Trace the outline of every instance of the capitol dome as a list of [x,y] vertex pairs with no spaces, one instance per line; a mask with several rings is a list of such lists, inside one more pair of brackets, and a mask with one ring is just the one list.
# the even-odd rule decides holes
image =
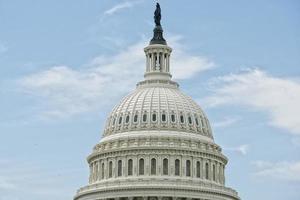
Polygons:
[[237,192],[225,186],[225,167],[228,160],[222,153],[222,149],[214,141],[210,124],[208,118],[198,104],[190,97],[180,91],[179,84],[173,81],[170,71],[170,57],[172,50],[163,37],[163,32],[160,22],[160,7],[158,3],[155,13],[155,23],[154,36],[150,43],[144,50],[146,57],[146,68],[143,81],[139,82],[135,90],[125,97],[121,101],[112,111],[108,117],[100,142],[93,147],[93,151],[87,158],[90,169],[89,183],[77,191],[74,200],[191,200],[239,200]]

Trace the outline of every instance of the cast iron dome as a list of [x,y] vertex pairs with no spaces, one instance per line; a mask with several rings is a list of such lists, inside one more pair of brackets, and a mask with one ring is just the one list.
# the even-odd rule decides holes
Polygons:
[[79,189],[73,200],[76,200],[179,200],[239,200],[237,192],[225,186],[225,167],[228,160],[222,153],[222,149],[214,141],[208,118],[198,104],[190,97],[180,92],[178,83],[171,80],[170,66],[170,57],[172,50],[166,43],[161,26],[161,6],[157,4],[154,16],[155,25],[154,36],[149,45],[144,50],[146,57],[146,68],[143,81],[139,82],[136,89],[128,95],[116,106],[108,117],[102,138],[87,159],[90,169],[90,175],[88,185]]

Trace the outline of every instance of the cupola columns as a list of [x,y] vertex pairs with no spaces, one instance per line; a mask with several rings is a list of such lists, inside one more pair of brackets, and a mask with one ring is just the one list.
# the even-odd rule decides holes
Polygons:
[[149,46],[148,46],[144,49],[146,56],[146,71],[144,76],[146,80],[170,80],[172,76],[171,77],[170,70],[170,55],[172,51],[172,49],[168,46],[166,41],[163,37],[163,30],[161,24],[161,11],[159,3],[156,4],[156,9],[154,13],[154,17],[155,27],[153,31],[154,35],[150,42]]

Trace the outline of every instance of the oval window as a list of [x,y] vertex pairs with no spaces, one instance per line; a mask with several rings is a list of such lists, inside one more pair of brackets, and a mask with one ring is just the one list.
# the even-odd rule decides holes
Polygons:
[[165,122],[166,122],[166,115],[164,114],[162,114],[162,121]]
[[188,118],[189,124],[192,124],[192,120],[190,116]]
[[147,114],[144,114],[143,117],[143,122],[146,122],[147,120]]
[[156,114],[154,114],[156,113],[152,114],[152,121],[155,122],[157,118]]
[[175,120],[175,115],[173,113],[171,116],[171,120],[174,124]]
[[180,117],[180,122],[183,123],[184,123],[184,118],[182,114]]
[[125,122],[128,123],[129,123],[129,118],[130,120],[129,116],[130,115],[126,116],[126,118]]
[[138,121],[138,117],[137,113],[134,117],[134,122],[136,123]]

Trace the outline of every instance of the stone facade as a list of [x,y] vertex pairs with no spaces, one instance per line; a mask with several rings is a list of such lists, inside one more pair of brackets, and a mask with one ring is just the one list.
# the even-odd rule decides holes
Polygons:
[[90,169],[90,175],[88,185],[79,189],[73,200],[100,200],[104,199],[125,200],[187,200],[191,199],[204,200],[239,200],[237,192],[225,186],[225,167],[228,160],[222,153],[220,148],[214,141],[211,127],[208,119],[203,111],[195,101],[190,97],[181,92],[177,83],[171,80],[170,67],[170,55],[172,50],[169,46],[162,44],[151,44],[145,48],[146,60],[145,80],[138,83],[136,90],[129,94],[116,106],[108,117],[101,141],[93,148],[93,152],[87,159]]

